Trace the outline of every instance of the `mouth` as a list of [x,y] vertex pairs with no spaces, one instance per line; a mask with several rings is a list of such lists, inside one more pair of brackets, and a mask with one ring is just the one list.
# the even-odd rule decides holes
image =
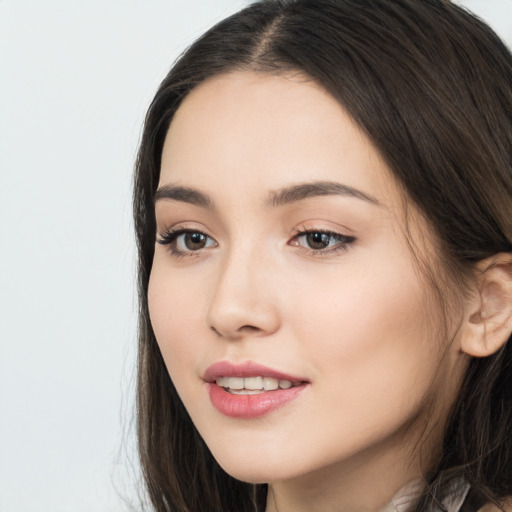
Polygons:
[[308,388],[311,383],[305,379],[289,375],[279,371],[251,362],[236,364],[225,361],[214,364],[208,368],[203,376],[212,405],[224,415],[235,418],[248,419],[257,418],[267,414],[294,401]]
[[304,383],[300,381],[293,382],[286,379],[280,379],[272,377],[262,376],[241,377],[237,376],[231,377],[223,376],[215,379],[216,384],[229,393],[237,395],[255,395],[270,391],[282,390],[286,390],[300,385]]

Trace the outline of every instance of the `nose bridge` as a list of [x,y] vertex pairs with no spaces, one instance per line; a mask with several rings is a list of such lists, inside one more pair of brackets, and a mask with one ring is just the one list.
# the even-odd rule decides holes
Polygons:
[[278,327],[278,318],[277,305],[275,299],[275,289],[272,285],[272,265],[269,265],[269,260],[255,244],[239,244],[226,251],[223,262],[219,267],[219,274],[210,301],[207,319],[209,326],[221,336],[237,338],[248,332],[261,335],[273,333]]

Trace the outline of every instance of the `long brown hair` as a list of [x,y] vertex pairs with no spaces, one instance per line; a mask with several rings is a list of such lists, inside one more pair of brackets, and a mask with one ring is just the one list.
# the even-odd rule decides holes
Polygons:
[[[134,198],[135,223],[139,255],[139,336],[137,405],[139,452],[148,494],[157,512],[264,511],[266,487],[239,482],[225,473],[215,461],[191,421],[169,377],[152,330],[148,314],[147,291],[155,240],[154,195],[159,178],[161,152],[167,129],[182,100],[196,86],[212,76],[239,69],[250,69],[265,73],[300,72],[312,78],[341,103],[374,143],[411,200],[427,219],[440,242],[443,265],[455,282],[464,280],[477,262],[496,253],[512,251],[512,55],[491,29],[468,12],[446,0],[262,0],[221,22],[196,41],[173,67],[160,86],[147,114],[136,167]],[[472,359],[446,431],[442,453],[435,468],[427,468],[426,476],[429,491],[417,505],[417,511],[426,509],[447,477],[463,476],[479,496],[497,502],[512,494],[512,344],[510,340],[498,353],[486,358]],[[443,286],[434,280],[443,297]]]

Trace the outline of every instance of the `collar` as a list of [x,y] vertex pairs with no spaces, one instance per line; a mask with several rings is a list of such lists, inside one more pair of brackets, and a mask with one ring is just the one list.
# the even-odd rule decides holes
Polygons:
[[[421,479],[415,479],[404,486],[394,495],[390,502],[377,512],[411,512],[416,502],[425,488],[425,482]],[[470,489],[470,485],[462,478],[456,478],[448,486],[445,496],[441,499],[440,504],[431,506],[426,512],[459,512]]]

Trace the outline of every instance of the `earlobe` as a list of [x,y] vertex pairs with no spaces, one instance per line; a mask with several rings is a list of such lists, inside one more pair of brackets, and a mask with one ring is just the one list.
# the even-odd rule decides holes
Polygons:
[[461,347],[462,351],[473,357],[486,357],[498,351],[508,340],[512,331],[512,254],[501,253],[480,262],[477,267],[478,273],[475,285],[477,289],[473,299],[469,300],[466,321],[466,328],[461,340]]

